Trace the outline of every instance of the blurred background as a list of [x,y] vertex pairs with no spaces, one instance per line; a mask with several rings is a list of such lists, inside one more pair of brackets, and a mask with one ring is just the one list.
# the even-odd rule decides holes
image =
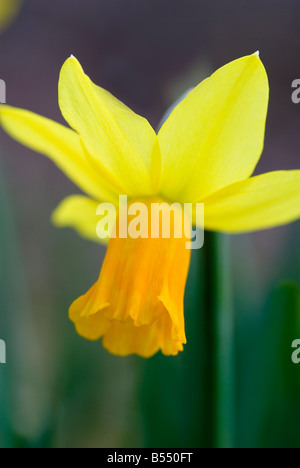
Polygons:
[[[203,251],[194,253],[186,297],[186,322],[188,343],[183,354],[175,358],[165,358],[159,355],[147,361],[135,357],[119,358],[111,356],[97,343],[86,342],[76,334],[67,314],[69,304],[92,285],[98,275],[105,252],[103,248],[83,240],[70,230],[57,230],[50,224],[50,214],[63,198],[79,191],[48,160],[13,141],[1,131],[0,138],[0,336],[7,343],[7,365],[0,365],[0,447],[207,447],[205,369],[210,350],[205,345],[205,309],[202,304],[203,274]],[[186,90],[229,61],[259,50],[269,76],[271,93],[265,150],[256,172],[299,168],[300,106],[291,103],[292,81],[300,77],[300,0],[64,0],[25,0],[13,23],[0,35],[0,76],[7,84],[7,104],[29,109],[63,123],[57,101],[57,86],[59,71],[65,59],[72,54],[78,58],[93,81],[110,91],[157,127],[168,106]],[[300,366],[291,363],[291,342],[300,338],[299,245],[300,222],[288,226],[253,234],[231,237],[232,275],[235,317],[235,350],[236,372],[235,391],[236,447],[300,447]]]

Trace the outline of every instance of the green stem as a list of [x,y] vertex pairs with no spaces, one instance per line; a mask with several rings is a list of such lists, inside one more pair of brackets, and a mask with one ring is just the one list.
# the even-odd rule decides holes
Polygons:
[[218,448],[234,448],[235,444],[235,386],[234,363],[234,318],[231,293],[231,268],[229,242],[229,236],[207,232],[204,245],[205,265],[205,326],[207,341],[207,369],[206,373],[207,399],[206,410],[207,442],[208,446]]

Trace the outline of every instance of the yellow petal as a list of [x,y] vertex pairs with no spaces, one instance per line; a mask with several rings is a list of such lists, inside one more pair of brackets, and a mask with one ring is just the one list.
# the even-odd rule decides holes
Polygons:
[[100,174],[96,174],[92,167],[85,158],[79,136],[74,131],[55,122],[26,110],[11,107],[2,105],[0,108],[0,124],[9,135],[24,145],[34,150],[47,156],[78,186],[85,192],[95,198],[114,201],[117,195]]
[[183,350],[183,344],[187,342],[184,338],[183,342],[172,338],[172,322],[170,316],[165,311],[152,325],[136,327],[131,323],[122,323],[118,321],[113,321],[105,332],[103,339],[103,346],[111,353],[120,356],[127,356],[132,354],[136,354],[145,358],[149,358],[161,350],[164,355],[170,356],[174,356]]
[[2,32],[5,28],[9,26],[11,22],[19,10],[19,9],[21,5],[21,0],[0,0],[0,32]]
[[[93,241],[107,244],[111,233],[111,230],[105,225],[103,226],[99,224],[101,218],[97,213],[97,209],[99,205],[99,201],[94,200],[84,196],[78,195],[73,195],[63,200],[53,213],[52,218],[53,223],[58,227],[67,227],[75,229],[79,235]],[[113,210],[108,212],[106,216],[108,222],[108,226],[114,227],[115,223],[115,219]],[[100,228],[102,232],[98,232]]]
[[132,196],[142,194],[146,195],[154,193],[157,188],[160,165],[160,155],[157,137],[154,131],[146,120],[136,114],[106,91],[96,86],[92,82],[84,73],[79,62],[72,56],[65,63],[61,71],[59,86],[59,101],[62,112],[66,120],[81,136],[86,147],[87,151],[94,163],[95,167],[99,167],[102,172],[104,168],[122,192]]
[[210,230],[223,231],[231,233],[239,233],[264,229],[286,224],[300,218],[300,170],[282,171],[272,172],[251,178],[234,184],[219,191],[205,200],[205,228]]
[[[174,355],[183,350],[183,344],[186,343],[184,324],[183,304],[184,292],[189,266],[191,251],[186,248],[186,241],[184,237],[176,238],[172,233],[170,238],[122,238],[118,237],[110,239],[106,255],[98,281],[86,294],[75,301],[70,308],[70,318],[74,323],[79,334],[88,339],[95,340],[103,337],[103,346],[112,353],[123,356],[130,354],[137,354],[147,358],[160,350],[166,355]],[[174,212],[174,222],[183,222]],[[147,233],[151,232],[151,224]]]
[[220,69],[197,87],[177,106],[159,133],[159,138],[162,156],[162,174],[160,188],[160,193],[170,199],[188,202],[195,202],[216,191],[230,184],[249,177],[252,173],[262,153],[269,93],[268,80],[264,67],[256,53],[232,62]]

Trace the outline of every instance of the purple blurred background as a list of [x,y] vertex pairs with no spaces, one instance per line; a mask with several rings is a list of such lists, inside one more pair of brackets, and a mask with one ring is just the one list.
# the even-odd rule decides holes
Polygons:
[[[297,168],[299,164],[299,119],[300,107],[291,103],[291,82],[300,76],[300,49],[299,28],[300,4],[298,0],[238,0],[216,1],[182,0],[51,0],[25,0],[19,17],[7,32],[0,39],[0,77],[7,82],[7,104],[27,108],[62,122],[57,102],[57,83],[60,66],[71,53],[80,60],[86,72],[96,83],[109,90],[135,110],[148,118],[153,125],[157,125],[166,108],[186,87],[195,85],[207,74],[231,60],[253,52],[259,49],[270,78],[271,96],[265,152],[257,171]],[[12,151],[11,160],[9,168],[14,189],[31,190],[36,186],[42,189],[51,206],[60,200],[62,192],[67,194],[71,188],[49,162],[36,156],[1,134]]]

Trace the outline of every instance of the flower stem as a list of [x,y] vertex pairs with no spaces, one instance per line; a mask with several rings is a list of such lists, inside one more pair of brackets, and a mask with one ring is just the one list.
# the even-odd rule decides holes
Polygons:
[[235,388],[234,355],[234,318],[231,293],[231,265],[230,258],[229,237],[218,233],[207,232],[204,246],[205,266],[205,324],[207,352],[206,377],[207,395],[206,402],[207,442],[208,446],[218,448],[234,448],[235,442]]

